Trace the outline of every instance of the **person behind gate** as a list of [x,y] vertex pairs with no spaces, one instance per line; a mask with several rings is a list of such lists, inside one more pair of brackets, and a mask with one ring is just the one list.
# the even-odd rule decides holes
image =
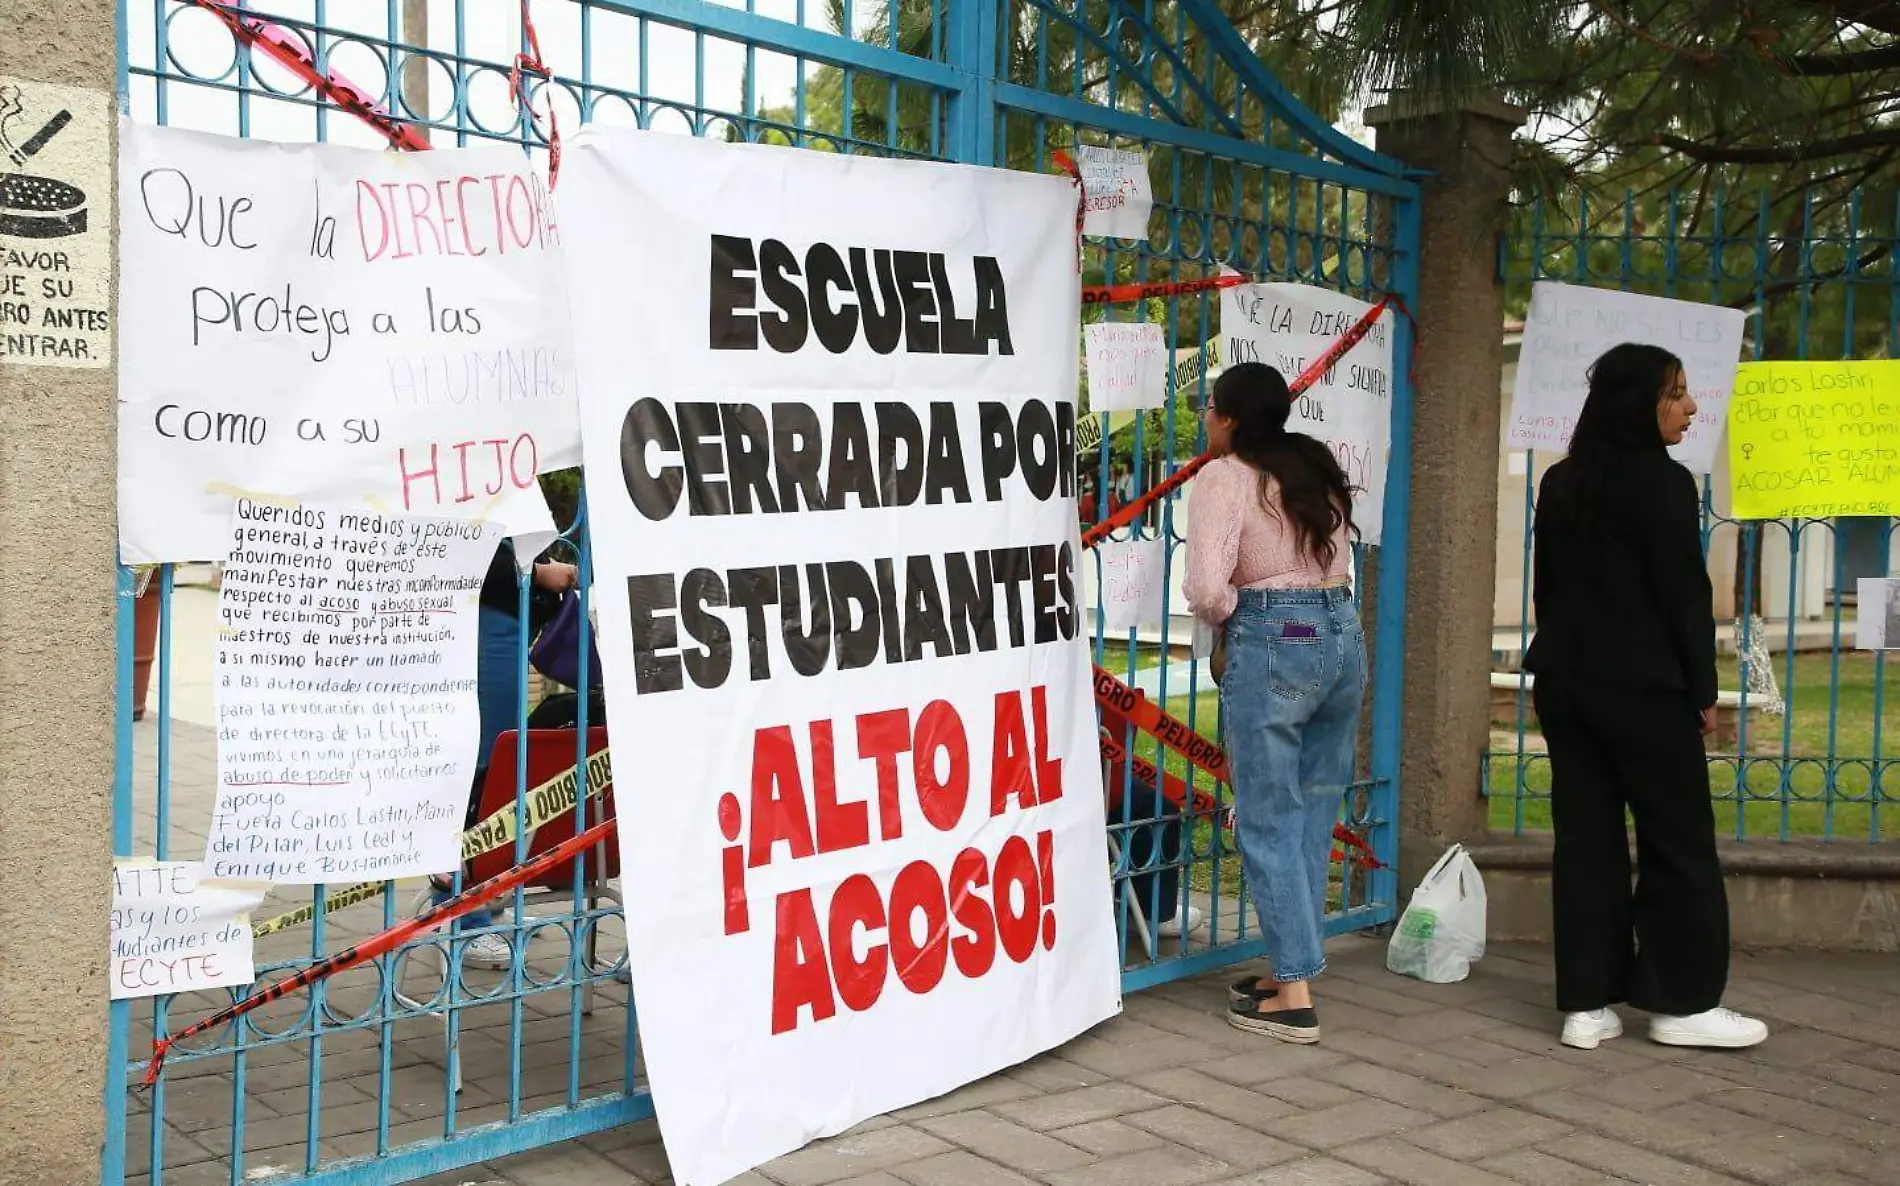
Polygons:
[[1237,1028],[1296,1043],[1317,1042],[1320,1032],[1310,981],[1324,970],[1323,933],[1333,829],[1355,767],[1357,734],[1367,675],[1365,639],[1348,584],[1350,539],[1355,532],[1348,481],[1333,452],[1313,437],[1285,429],[1293,399],[1281,373],[1262,363],[1245,363],[1226,370],[1214,384],[1204,418],[1210,449],[1220,455],[1195,478],[1184,593],[1195,616],[1222,629],[1221,715],[1232,771],[1238,844],[1271,965],[1271,977],[1246,977],[1232,986],[1228,1021]]
[[[1613,1005],[1624,1001],[1651,1014],[1650,1038],[1663,1044],[1737,1048],[1765,1040],[1766,1025],[1720,1007],[1728,973],[1729,925],[1703,738],[1714,732],[1717,691],[1714,602],[1701,544],[1699,483],[1666,450],[1683,439],[1697,412],[1680,360],[1660,347],[1623,343],[1603,354],[1588,371],[1588,392],[1565,457],[1544,475],[1534,518],[1534,603],[1537,631],[1523,663],[1535,676],[1534,702],[1550,755],[1554,838],[1553,892],[1557,1005],[1565,1014],[1561,1041],[1586,1050],[1623,1033]],[[1625,810],[1634,818],[1639,874],[1633,893]]]

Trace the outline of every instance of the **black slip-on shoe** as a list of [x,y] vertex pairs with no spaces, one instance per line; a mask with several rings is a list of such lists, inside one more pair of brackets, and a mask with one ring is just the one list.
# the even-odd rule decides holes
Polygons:
[[1291,1044],[1313,1044],[1319,1042],[1320,1032],[1316,1009],[1311,1008],[1278,1010],[1263,1012],[1250,1002],[1247,1006],[1231,1005],[1228,1019],[1231,1026],[1244,1031],[1266,1035]]
[[1278,993],[1278,988],[1274,985],[1264,988],[1259,987],[1260,978],[1256,976],[1248,976],[1232,984],[1229,991],[1230,1007],[1252,1008],[1261,1001],[1274,998]]

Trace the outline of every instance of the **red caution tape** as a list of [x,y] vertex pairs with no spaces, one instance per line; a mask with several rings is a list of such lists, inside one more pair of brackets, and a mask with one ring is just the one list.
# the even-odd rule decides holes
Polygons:
[[222,21],[238,41],[252,49],[261,50],[298,77],[320,97],[364,121],[385,137],[393,147],[410,151],[428,150],[431,146],[415,128],[392,115],[360,87],[334,71],[326,72],[320,68],[301,38],[281,26],[262,19],[236,7],[211,0],[193,0],[197,5]]
[[172,1046],[204,1032],[216,1029],[269,1003],[329,977],[384,955],[417,936],[462,916],[563,863],[577,858],[588,849],[612,839],[617,821],[607,820],[574,836],[537,857],[465,890],[431,909],[318,962],[173,1035],[156,1040],[143,1083],[148,1088],[159,1079],[165,1057]]
[[1136,282],[1103,286],[1085,286],[1082,290],[1082,305],[1126,303],[1150,299],[1159,299],[1220,290],[1249,283],[1247,276],[1232,274],[1206,278],[1154,283]]
[[[542,58],[528,0],[520,0],[520,19],[527,46],[526,52],[518,53],[514,60],[510,81],[511,89],[528,118],[538,125],[540,117],[535,112],[523,76],[531,74],[551,83],[552,75]],[[547,129],[545,137],[549,150],[549,189],[553,190],[557,181],[561,152],[560,137],[554,104],[551,96],[547,103]]]

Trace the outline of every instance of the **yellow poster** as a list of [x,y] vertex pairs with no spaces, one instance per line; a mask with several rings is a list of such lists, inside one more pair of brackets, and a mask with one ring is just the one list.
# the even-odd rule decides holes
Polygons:
[[1900,360],[1869,361],[1747,363],[1739,368],[1729,415],[1729,453],[1733,517],[1746,520],[1900,515]]

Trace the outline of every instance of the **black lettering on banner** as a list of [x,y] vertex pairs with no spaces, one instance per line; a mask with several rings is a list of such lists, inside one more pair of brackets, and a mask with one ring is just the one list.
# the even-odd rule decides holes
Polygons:
[[753,567],[733,570],[729,575],[729,593],[731,607],[745,611],[750,679],[757,682],[770,679],[770,666],[765,615],[765,608],[778,602],[777,569],[770,567]]
[[770,435],[763,412],[752,404],[730,403],[722,406],[727,471],[729,476],[732,512],[739,514],[753,513],[755,500],[759,513],[776,513],[778,506],[770,481],[771,456]]
[[930,263],[926,253],[900,250],[894,254],[894,270],[904,310],[905,346],[909,353],[941,353],[938,317],[934,291],[931,286]]
[[844,261],[833,247],[822,243],[813,245],[806,258],[806,273],[811,292],[810,313],[813,328],[821,344],[831,353],[840,354],[848,350],[857,333],[859,310],[851,288],[851,275]]
[[884,505],[907,506],[915,503],[922,489],[926,456],[922,423],[910,405],[897,402],[880,402],[874,405],[878,428],[878,457],[880,496]]
[[693,639],[701,645],[699,651],[682,651],[683,662],[687,673],[700,688],[714,688],[724,684],[730,672],[732,657],[730,628],[710,608],[727,604],[726,590],[718,574],[708,569],[700,568],[688,572],[681,584],[679,620]]
[[801,509],[815,511],[830,510],[819,477],[819,467],[823,452],[823,438],[816,413],[809,405],[797,403],[775,405],[773,417],[774,458],[777,474],[781,508],[790,514]]
[[834,405],[828,487],[830,509],[846,510],[845,497],[855,493],[860,509],[874,509],[880,506],[877,478],[871,451],[868,429],[861,404],[847,402]]
[[[868,344],[877,354],[891,354],[902,340],[903,318],[902,304],[899,298],[891,251],[868,252],[862,248],[853,248],[851,252],[852,278],[859,301],[864,335]],[[873,266],[875,270],[877,298],[872,295]]]
[[1017,451],[1024,480],[1032,496],[1039,501],[1046,501],[1054,494],[1063,470],[1063,452],[1059,446],[1058,435],[1050,406],[1042,401],[1029,401],[1024,404],[1017,425]]
[[1016,445],[1014,428],[1008,406],[996,401],[984,401],[979,404],[980,439],[979,444],[987,501],[1001,501],[1003,481],[1014,473],[1016,465]]
[[675,608],[674,581],[668,573],[627,577],[632,642],[636,660],[636,692],[640,694],[679,691],[683,687],[682,666],[677,650],[677,623],[672,613]]
[[925,499],[930,506],[943,503],[945,493],[952,495],[958,504],[968,504],[971,500],[959,427],[954,406],[945,401],[932,402],[930,409],[929,457],[926,466]]
[[684,485],[683,471],[678,465],[663,465],[657,470],[650,465],[649,452],[651,446],[657,445],[661,453],[677,456],[680,446],[679,437],[663,404],[653,398],[641,398],[630,407],[623,421],[620,450],[623,479],[630,499],[643,516],[652,521],[664,520],[674,512]]
[[1005,279],[996,258],[978,255],[967,260],[976,298],[972,316],[957,316],[950,258],[943,253],[812,244],[802,257],[780,240],[711,235],[709,241],[708,341],[713,350],[758,350],[761,342],[777,353],[794,353],[807,347],[815,329],[820,346],[835,355],[848,351],[861,332],[866,345],[877,354],[890,354],[901,343],[909,354],[1013,355]]
[[709,327],[710,347],[715,350],[756,350],[758,346],[758,326],[754,308],[757,268],[755,252],[751,240],[714,234],[711,238],[709,291]]
[[759,310],[759,324],[767,344],[778,353],[795,353],[805,345],[809,332],[808,313],[803,289],[793,280],[801,275],[796,257],[783,243],[768,239],[759,248],[760,288],[775,308]]
[[[770,640],[775,626],[793,670],[806,678],[824,673],[835,659],[836,671],[949,658],[998,649],[997,590],[1001,587],[1009,629],[1007,645],[1020,647],[1076,638],[1083,627],[1076,582],[1077,552],[1067,541],[1032,546],[855,561],[735,568],[722,574],[701,567],[678,578],[658,573],[629,579],[640,693],[681,690],[687,677],[698,687],[717,687],[732,676],[735,627],[745,633],[746,677],[755,682],[772,678]],[[680,626],[696,646],[679,647]]]
[[948,621],[958,654],[968,654],[973,646],[984,652],[996,649],[995,588],[988,551],[980,551],[973,554],[953,553],[946,556],[946,582],[948,589]]
[[867,667],[876,661],[880,631],[877,585],[862,566],[851,562],[834,562],[825,565],[831,601],[838,670],[842,672]]
[[830,658],[833,634],[829,595],[826,584],[826,566],[812,562],[805,567],[810,588],[809,627],[804,624],[807,616],[801,598],[796,566],[781,566],[779,578],[781,618],[787,655],[795,670],[802,676],[815,676],[824,670]]
[[720,447],[723,437],[720,425],[720,405],[706,402],[690,402],[677,405],[681,455],[685,463],[688,504],[691,514],[726,515],[731,513],[732,507],[726,482],[718,480],[725,472]]

